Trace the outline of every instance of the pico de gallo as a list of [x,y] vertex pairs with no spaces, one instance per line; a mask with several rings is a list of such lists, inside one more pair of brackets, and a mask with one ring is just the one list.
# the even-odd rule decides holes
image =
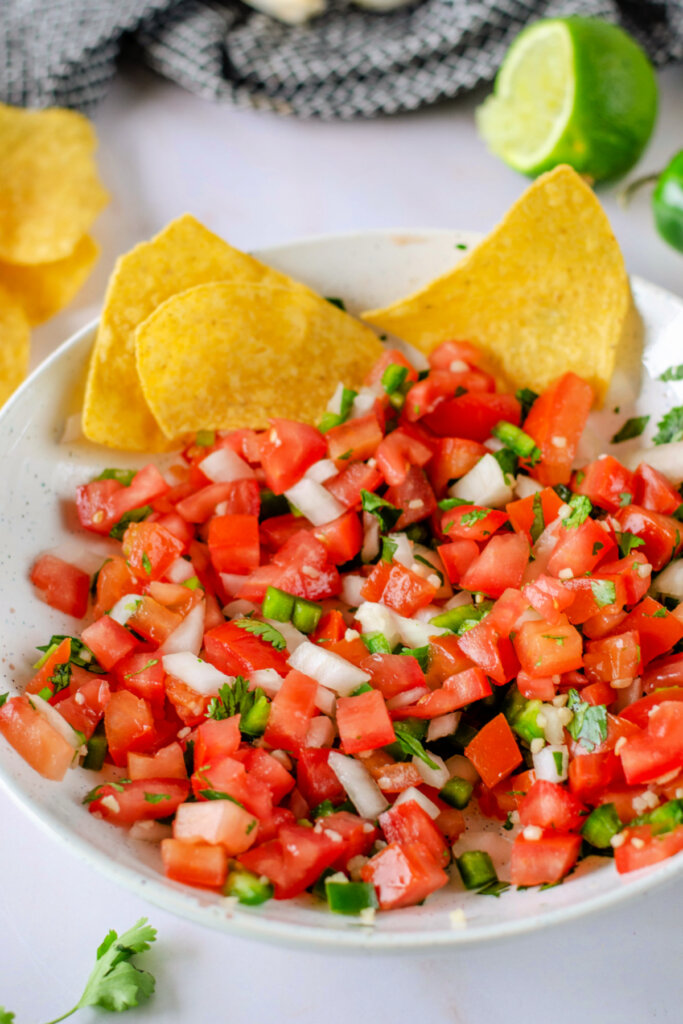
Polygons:
[[[418,904],[457,876],[466,889],[497,896],[507,888],[558,884],[588,855],[612,856],[619,873],[651,865],[683,850],[683,605],[656,581],[683,548],[682,497],[667,477],[644,461],[632,470],[609,454],[583,465],[576,455],[594,396],[588,383],[568,372],[542,393],[499,393],[475,345],[452,341],[437,347],[420,373],[400,351],[387,349],[358,392],[339,386],[319,427],[275,418],[266,431],[200,432],[165,475],[152,463],[137,472],[110,468],[77,489],[75,507],[82,530],[111,538],[112,550],[93,577],[52,553],[40,556],[30,577],[44,602],[86,624],[76,634],[48,638],[24,693],[1,698],[0,733],[47,779],[60,780],[74,763],[107,776],[83,797],[87,812],[159,844],[164,871],[170,879],[219,891],[249,906],[312,892],[337,913],[363,915]],[[487,851],[459,845],[473,810],[499,822],[510,848],[506,870],[496,869]]]

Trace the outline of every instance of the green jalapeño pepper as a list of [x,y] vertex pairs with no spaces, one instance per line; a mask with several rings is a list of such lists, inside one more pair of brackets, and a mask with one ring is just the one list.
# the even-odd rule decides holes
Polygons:
[[655,184],[652,199],[653,215],[658,232],[664,240],[679,251],[683,252],[683,150],[680,150],[662,172],[646,176],[630,183],[622,192],[620,198],[626,203],[636,191],[646,184]]

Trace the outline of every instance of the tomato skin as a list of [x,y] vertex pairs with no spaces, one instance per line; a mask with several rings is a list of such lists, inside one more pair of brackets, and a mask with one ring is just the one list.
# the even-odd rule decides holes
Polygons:
[[228,854],[222,846],[202,843],[192,843],[173,838],[166,838],[161,841],[161,853],[166,876],[174,880],[193,886],[216,889],[224,886],[228,871]]
[[247,675],[260,669],[273,668],[284,676],[287,672],[287,663],[286,652],[277,651],[274,647],[257,636],[248,632],[231,622],[226,622],[205,633],[204,639],[207,660],[220,670],[229,675]]
[[574,602],[574,594],[566,585],[547,575],[542,574],[532,582],[524,586],[523,591],[524,596],[533,609],[539,613],[545,621],[552,624],[558,621],[563,612],[567,610]]
[[483,445],[470,439],[454,437],[435,438],[434,445],[434,454],[427,465],[426,470],[437,497],[441,498],[452,480],[456,480],[468,473],[488,451]]
[[616,511],[615,516],[621,531],[631,533],[641,538],[645,544],[637,550],[644,554],[655,572],[660,570],[674,557],[679,554],[683,545],[683,530],[679,521],[671,516],[661,514],[633,504]]
[[587,643],[584,655],[584,668],[587,678],[592,682],[605,682],[609,683],[613,680],[634,679],[642,670],[639,634],[635,629],[600,640]]
[[413,385],[408,394],[402,413],[403,417],[411,422],[416,422],[423,416],[433,411],[442,400],[452,397],[460,388],[464,392],[495,392],[495,382],[490,375],[477,371],[461,370],[455,372],[448,369],[433,369],[428,377]]
[[77,487],[76,494],[76,508],[79,521],[83,528],[95,533],[107,535],[118,519],[114,498],[119,491],[124,489],[122,484],[118,481],[113,479],[95,481]]
[[311,465],[325,455],[327,446],[323,437],[318,430],[311,426],[293,421],[273,418],[270,427],[259,437],[260,459],[268,487],[276,494],[280,494],[294,485]]
[[533,677],[523,670],[520,670],[517,677],[517,685],[520,692],[526,699],[538,699],[542,701],[552,701],[557,694],[556,677],[551,676]]
[[339,857],[339,841],[335,842],[322,831],[316,833],[313,829],[293,824],[285,824],[280,828],[278,838],[252,848],[238,858],[245,867],[257,874],[267,876],[274,885],[274,899],[287,899],[300,894],[313,884],[323,871]]
[[[160,658],[156,658],[147,651],[136,651],[116,663],[113,670],[119,688],[124,688],[129,690],[137,696],[143,698],[149,702],[156,717],[160,717],[163,712],[165,694],[163,665]],[[150,661],[156,662],[151,666]]]
[[302,748],[299,752],[297,767],[297,785],[307,803],[313,808],[325,800],[329,800],[334,804],[342,802],[345,798],[345,791],[337,777],[329,766],[328,762],[330,750],[326,748]]
[[362,762],[378,785],[382,792],[386,794],[397,794],[412,786],[418,788],[423,784],[422,778],[413,764],[409,762],[396,762],[386,751],[378,750],[361,755]]
[[628,738],[620,750],[620,756],[626,781],[630,784],[651,782],[672,771],[683,768],[683,704],[677,701],[664,701],[651,707],[645,731]]
[[633,500],[635,504],[664,515],[672,516],[681,504],[681,496],[672,484],[657,470],[645,463],[640,463],[634,475],[634,485]]
[[194,761],[195,770],[204,765],[209,765],[236,752],[241,742],[240,723],[240,715],[234,715],[226,719],[220,720],[206,720],[199,725],[195,734]]
[[143,596],[137,604],[134,612],[128,619],[127,626],[147,639],[157,645],[161,645],[180,624],[182,620],[182,616],[161,604],[150,596]]
[[[615,849],[614,855],[616,868],[619,873],[626,873],[653,865],[667,859],[683,850],[683,826],[679,825],[669,832],[661,835],[654,834],[651,824],[626,828],[623,832],[625,841]],[[645,845],[634,845],[633,838]]]
[[569,790],[558,784],[539,779],[535,781],[524,797],[520,800],[518,808],[522,825],[536,825],[544,829],[555,829],[566,832],[581,829],[587,808]]
[[564,570],[569,569],[575,578],[593,570],[597,564],[613,551],[616,546],[611,534],[604,530],[597,521],[588,518],[577,527],[560,528],[558,541],[549,559],[547,569],[550,574],[556,577]]
[[485,619],[458,638],[460,651],[498,684],[506,683],[517,674],[519,663],[511,641],[506,637],[500,637],[489,623]]
[[375,453],[378,468],[382,473],[387,483],[391,486],[398,486],[403,482],[410,467],[414,465],[423,466],[432,458],[432,450],[399,427],[381,441]]
[[382,475],[378,469],[363,462],[350,461],[336,476],[325,482],[325,487],[345,506],[352,508],[360,504],[361,500],[361,490],[375,491],[382,481]]
[[166,674],[164,681],[166,695],[176,714],[185,725],[194,726],[204,719],[211,698],[195,691],[174,676]]
[[568,773],[569,777],[569,786],[572,793],[580,799],[590,803],[594,802],[595,794],[616,781],[623,779],[619,760],[610,749],[596,752],[582,753],[570,760]]
[[[158,819],[173,814],[189,795],[190,786],[187,779],[149,779],[145,778],[115,785],[103,785],[99,790],[97,798],[89,803],[88,811],[115,825],[128,826],[137,821]],[[159,796],[163,798],[155,802],[146,800],[146,795]],[[107,806],[107,797],[113,798],[116,803],[116,807]]]
[[521,408],[514,396],[505,394],[492,394],[477,392],[471,392],[463,396],[445,399],[430,413],[423,417],[422,423],[440,437],[457,437],[482,442],[488,439],[494,426],[502,420],[519,425],[521,416]]
[[247,574],[259,565],[260,557],[259,528],[258,516],[226,514],[214,517],[209,521],[208,542],[210,556],[215,569],[219,572]]
[[475,541],[466,539],[458,539],[438,546],[437,551],[442,561],[450,582],[454,584],[459,583],[469,567],[479,557],[479,548]]
[[172,563],[183,553],[185,546],[179,539],[157,523],[142,522],[129,524],[123,536],[122,549],[131,570],[141,582],[148,583],[163,576]]
[[187,771],[182,748],[177,741],[173,741],[151,755],[129,752],[127,756],[128,777],[134,781],[146,779],[187,779]]
[[104,712],[104,726],[109,752],[115,764],[121,766],[127,764],[127,755],[128,751],[147,752],[153,747],[155,740],[154,721],[149,704],[143,699],[138,698],[123,689],[112,694]]
[[389,700],[400,693],[416,688],[425,686],[425,676],[416,658],[397,654],[378,654],[368,655],[359,666],[370,675],[372,686],[381,693],[385,700]]
[[460,647],[457,636],[448,634],[430,638],[428,666],[425,678],[427,685],[430,689],[436,689],[446,678],[472,666],[472,662],[463,652]]
[[545,487],[535,495],[509,502],[505,507],[512,526],[516,532],[525,534],[530,543],[532,543],[531,531],[535,517],[534,502],[540,500],[543,519],[546,526],[556,519],[559,510],[563,503],[555,491],[550,487]]
[[332,428],[325,435],[328,455],[337,465],[342,471],[349,462],[362,462],[374,455],[383,439],[383,431],[375,412],[370,412],[366,414]]
[[75,729],[83,734],[86,740],[90,739],[96,727],[101,720],[111,696],[110,686],[106,678],[100,675],[91,675],[88,679],[67,697],[59,700],[58,706],[60,714]]
[[314,528],[314,536],[324,544],[327,550],[329,560],[337,566],[353,559],[360,551],[363,545],[363,530],[359,516],[355,511],[350,510],[335,520],[320,527]]
[[675,654],[670,656],[663,656],[651,662],[647,667],[642,676],[643,688],[647,694],[657,689],[668,687],[683,687],[683,654]]
[[440,687],[418,700],[416,704],[393,711],[391,716],[395,720],[407,718],[430,719],[459,709],[475,701],[491,695],[493,691],[486,675],[481,669],[476,667],[466,669],[447,678]]
[[462,361],[473,367],[479,366],[484,360],[483,354],[479,348],[467,340],[449,340],[439,344],[427,357],[431,368],[438,369],[449,369],[454,361]]
[[489,509],[473,505],[463,505],[443,512],[441,523],[444,534],[452,541],[462,538],[473,540],[477,542],[484,542],[507,521],[507,514],[499,510]]
[[530,548],[526,537],[513,533],[497,535],[491,538],[477,558],[473,561],[464,574],[460,583],[462,588],[476,592],[482,592],[493,598],[499,598],[507,588],[519,588],[529,559]]
[[53,608],[76,618],[83,618],[87,612],[89,596],[90,578],[88,574],[67,562],[53,555],[46,554],[39,557],[33,565],[30,574],[30,580],[38,591],[38,597]]
[[347,629],[346,623],[342,614],[338,609],[333,609],[323,614],[311,638],[314,643],[324,640],[338,641],[343,640]]
[[567,620],[563,614],[553,625],[543,621],[529,621],[522,624],[513,641],[514,647],[522,667],[530,677],[545,677],[580,669],[583,663],[583,647],[581,635]]
[[395,842],[405,844],[420,842],[426,847],[437,862],[445,867],[450,859],[450,853],[446,842],[431,818],[416,801],[410,800],[390,808],[379,816],[378,821],[388,843]]
[[188,842],[202,841],[222,846],[231,857],[245,851],[254,844],[257,832],[258,820],[244,808],[229,800],[219,800],[188,803],[178,808],[173,825],[173,837]]
[[[569,484],[572,464],[575,458],[579,440],[584,429],[594,398],[592,387],[575,374],[570,372],[560,377],[535,401],[524,423],[524,429],[535,441],[541,452],[541,462],[533,468],[532,475],[547,487],[560,483]],[[553,442],[561,437],[565,443],[559,446]]]
[[624,603],[628,605],[634,605],[645,596],[649,588],[651,579],[651,568],[647,562],[647,557],[638,550],[624,558],[611,562],[603,562],[598,569],[601,577],[620,576],[623,582],[625,597]]
[[616,512],[619,508],[634,501],[635,483],[634,475],[615,458],[607,454],[591,463],[582,470],[583,476],[576,474],[573,479],[573,489],[576,493],[587,496],[592,504],[609,512]]
[[276,805],[294,788],[295,780],[286,768],[271,754],[260,748],[249,748],[245,753],[244,764],[247,771],[248,779],[255,780],[270,792],[273,801]]
[[336,870],[345,870],[349,860],[359,855],[363,856],[367,854],[379,836],[379,830],[375,827],[369,827],[369,822],[355,814],[345,811],[338,811],[317,820],[316,825],[321,824],[326,830],[330,830],[341,836],[343,844],[340,856],[333,862],[332,867]]
[[139,646],[137,641],[127,629],[108,615],[104,615],[89,626],[84,629],[81,635],[83,641],[90,649],[99,663],[105,670],[109,670],[122,659],[130,654]]
[[642,661],[643,665],[668,652],[683,638],[683,623],[675,616],[669,613],[661,604],[649,597],[645,597],[630,613],[621,625],[620,631],[626,632],[632,630],[637,631],[639,635]]
[[421,842],[405,843],[394,842],[390,844],[369,860],[361,869],[362,880],[374,884],[381,909],[386,910],[415,905],[419,903],[433,892],[447,884],[448,876],[426,846]]
[[288,539],[284,545],[273,557],[270,565],[258,567],[247,580],[237,596],[258,602],[262,600],[268,585],[276,586],[294,595],[317,601],[337,595],[341,589],[341,580],[337,569],[329,564],[327,548],[311,533],[301,530]]
[[350,754],[365,750],[373,750],[390,744],[395,741],[394,729],[383,697],[379,690],[372,690],[355,696],[339,697],[336,702],[336,719],[342,746],[344,753]]
[[98,618],[111,609],[121,597],[131,593],[140,593],[142,589],[142,584],[129,568],[124,558],[120,556],[115,556],[106,560],[99,571],[97,580],[95,604],[93,610],[94,616]]
[[371,387],[381,383],[382,377],[387,368],[392,364],[401,367],[405,367],[408,371],[406,380],[410,382],[415,382],[419,379],[417,372],[405,355],[399,349],[391,348],[385,350],[371,368],[364,381],[365,385]]
[[0,732],[21,757],[45,778],[56,781],[62,780],[75,755],[74,748],[67,741],[42,715],[31,706],[29,698],[25,695],[8,699],[0,709]]
[[285,678],[283,684],[270,705],[270,712],[264,736],[265,742],[273,748],[281,748],[296,752],[304,746],[309,725],[315,711],[315,700],[318,684],[315,680],[292,668]]
[[402,513],[396,524],[395,529],[402,530],[415,523],[425,519],[437,511],[437,504],[435,495],[422,469],[415,465],[409,467],[405,478],[400,485],[388,487],[385,497],[392,504],[401,509]]
[[514,736],[503,714],[499,714],[482,727],[478,733],[465,749],[464,754],[473,764],[487,787],[491,788],[514,771],[523,760]]
[[439,588],[399,563],[378,562],[360,592],[367,601],[380,601],[403,616],[410,617],[419,609],[430,604]]
[[258,482],[252,478],[239,481],[212,483],[182,499],[176,506],[177,513],[188,523],[204,523],[212,517],[218,504],[227,503],[227,512],[235,514],[254,515],[258,516],[260,508],[260,494]]
[[539,840],[526,840],[523,834],[518,835],[513,844],[511,855],[511,880],[513,885],[522,886],[532,886],[544,884],[553,884],[561,880],[577,862],[582,839],[580,835],[562,834],[551,830],[544,833]]

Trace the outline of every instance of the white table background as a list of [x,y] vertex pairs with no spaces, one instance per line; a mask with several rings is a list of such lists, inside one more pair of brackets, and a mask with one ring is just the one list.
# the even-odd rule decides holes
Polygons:
[[[148,1004],[125,1015],[126,1024],[209,1021],[236,1024],[343,1024],[356,1020],[390,1024],[511,1024],[536,1019],[558,1024],[635,1024],[683,1020],[682,932],[683,880],[619,910],[500,944],[431,957],[330,956],[261,945],[205,930],[144,903],[89,868],[42,831],[0,791],[0,1002],[17,1014],[16,1024],[39,1024],[62,1013],[78,999],[99,943],[110,926],[122,930],[145,914],[159,930],[159,940],[145,961],[157,976],[157,994]],[[95,118],[101,141],[100,167],[113,196],[95,231],[104,252],[98,268],[71,308],[34,334],[34,364],[96,313],[115,256],[183,211],[191,212],[235,246],[252,249],[312,234],[378,227],[490,229],[524,187],[525,181],[486,153],[473,128],[475,97],[392,119],[350,123],[300,122],[210,105],[146,73],[123,73]],[[648,195],[640,196],[627,212],[618,208],[612,188],[600,192],[631,271],[683,295],[683,258],[659,240],[651,223]],[[660,169],[683,143],[683,67],[663,73],[661,111],[657,130],[638,173]],[[102,1016],[87,1009],[76,1018],[85,1024]]]

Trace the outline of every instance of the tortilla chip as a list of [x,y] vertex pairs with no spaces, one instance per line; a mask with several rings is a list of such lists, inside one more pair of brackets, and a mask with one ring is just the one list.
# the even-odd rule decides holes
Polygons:
[[158,235],[119,258],[109,283],[90,365],[83,411],[83,431],[90,440],[115,448],[140,451],[162,451],[170,446],[159,429],[146,403],[139,382],[135,358],[134,331],[155,309],[172,296],[200,284],[228,279],[238,282],[264,282],[281,285],[290,284],[289,278],[230,246],[188,214],[172,222]]
[[69,303],[82,286],[89,275],[99,255],[99,247],[93,239],[86,235],[78,243],[73,252],[63,259],[50,263],[23,266],[0,262],[0,282],[21,304],[31,325],[35,326],[42,323],[57,313]]
[[28,370],[30,339],[29,323],[21,306],[11,294],[0,288],[0,406],[4,403],[23,380]]
[[0,104],[0,157],[2,186],[0,190],[0,261],[18,264],[42,264],[64,259],[72,253],[109,199],[98,178],[94,157],[97,141],[93,127],[84,116],[73,111],[56,108],[38,111],[31,111]]
[[136,336],[138,370],[146,399],[165,435],[171,439],[201,429],[266,428],[271,416],[317,423],[339,379],[351,387],[360,387],[370,365],[382,353],[382,346],[372,331],[354,318],[302,286],[289,287],[223,282],[198,286],[168,300],[139,327]]
[[427,354],[446,339],[469,339],[485,352],[499,378],[518,387],[528,387],[539,391],[564,372],[572,370],[589,381],[602,401],[613,373],[617,352],[631,312],[632,300],[625,264],[606,216],[595,194],[569,166],[560,166],[537,179],[517,201],[494,231],[448,272],[405,299],[362,315],[368,322],[407,341]]

